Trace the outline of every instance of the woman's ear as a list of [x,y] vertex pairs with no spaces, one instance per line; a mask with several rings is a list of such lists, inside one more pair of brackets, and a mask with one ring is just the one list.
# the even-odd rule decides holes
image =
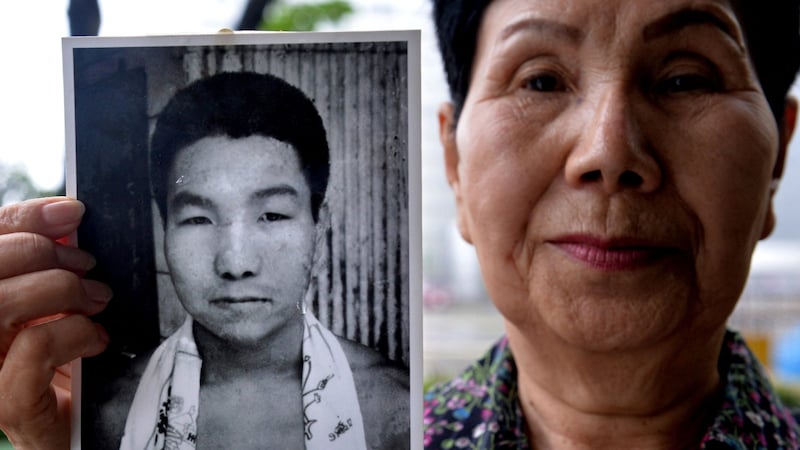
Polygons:
[[773,203],[773,199],[784,170],[789,144],[795,129],[798,109],[798,103],[796,98],[792,97],[787,97],[780,130],[778,154],[773,172],[773,178],[770,190],[770,196],[768,210],[762,230],[761,239],[764,239],[770,235],[775,228],[776,220]]
[[444,151],[444,158],[446,174],[448,182],[454,194],[455,198],[459,232],[466,241],[471,243],[466,217],[466,210],[462,201],[461,189],[459,169],[460,159],[457,147],[455,113],[454,104],[447,102],[440,106],[438,114],[440,140]]

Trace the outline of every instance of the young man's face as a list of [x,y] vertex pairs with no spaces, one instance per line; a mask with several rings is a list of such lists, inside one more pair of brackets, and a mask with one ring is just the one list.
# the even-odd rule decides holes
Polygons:
[[259,343],[299,314],[297,305],[303,298],[307,287],[314,246],[315,226],[311,211],[309,187],[302,173],[296,152],[289,144],[270,138],[254,135],[239,140],[224,136],[206,137],[179,151],[173,163],[168,180],[167,215],[165,222],[165,254],[177,294],[184,307],[196,322],[213,334],[232,343],[250,345]]

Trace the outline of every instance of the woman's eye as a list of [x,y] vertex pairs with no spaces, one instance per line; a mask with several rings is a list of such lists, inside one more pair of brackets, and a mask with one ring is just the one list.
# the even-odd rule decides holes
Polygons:
[[714,79],[704,75],[690,74],[669,77],[657,83],[654,90],[659,94],[674,94],[694,92],[713,92],[718,90],[718,82]]
[[551,74],[543,74],[528,78],[525,82],[524,87],[530,90],[540,92],[553,92],[564,91],[565,87],[561,80],[558,76]]
[[273,222],[288,219],[288,216],[281,214],[272,212],[268,212],[263,214],[259,217],[259,221],[266,222]]
[[184,219],[179,222],[179,225],[188,225],[193,226],[202,225],[206,225],[213,224],[209,218],[201,216],[194,216],[196,217],[191,217]]

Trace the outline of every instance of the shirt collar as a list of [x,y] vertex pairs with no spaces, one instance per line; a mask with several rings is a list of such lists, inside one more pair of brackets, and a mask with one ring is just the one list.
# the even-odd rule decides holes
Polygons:
[[[525,433],[525,425],[518,397],[517,382],[517,371],[507,338],[503,338],[483,357],[453,381],[426,395],[426,438],[435,443],[440,434],[446,435],[452,448],[527,450],[529,446]],[[718,366],[722,385],[720,400],[700,445],[700,449],[800,449],[799,427],[788,409],[784,407],[767,380],[760,365],[738,333],[726,332]]]
[[725,337],[718,366],[723,384],[722,398],[715,417],[709,427],[702,441],[701,449],[717,449],[721,448],[740,449],[760,448],[771,449],[793,449],[800,448],[800,441],[798,437],[798,425],[787,408],[782,403],[767,379],[759,362],[747,347],[743,338],[737,333],[729,331]]

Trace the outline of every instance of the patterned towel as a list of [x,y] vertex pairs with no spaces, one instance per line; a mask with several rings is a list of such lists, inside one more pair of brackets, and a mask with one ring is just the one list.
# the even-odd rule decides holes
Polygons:
[[[200,376],[202,363],[192,334],[192,321],[190,316],[179,329],[159,346],[151,357],[139,384],[127,418],[120,450],[194,450],[198,434],[197,419],[200,409],[199,400]],[[306,450],[351,450],[366,449],[362,418],[352,374],[346,357],[336,337],[309,312],[305,312],[304,319],[302,386],[303,418]]]

